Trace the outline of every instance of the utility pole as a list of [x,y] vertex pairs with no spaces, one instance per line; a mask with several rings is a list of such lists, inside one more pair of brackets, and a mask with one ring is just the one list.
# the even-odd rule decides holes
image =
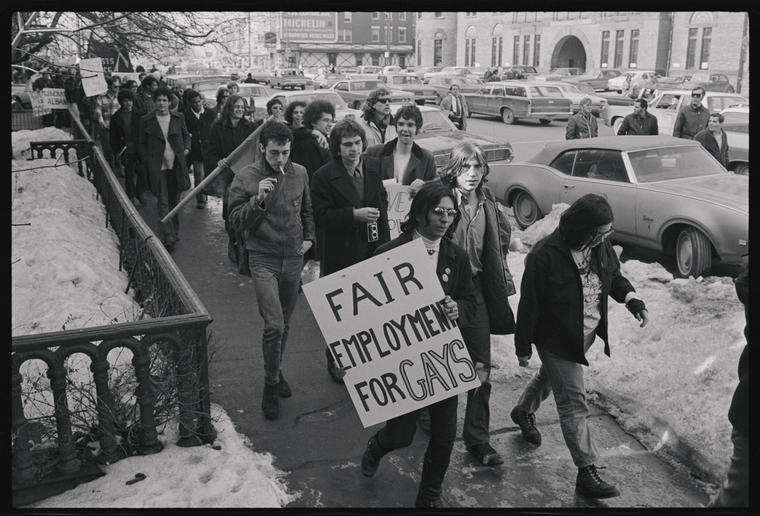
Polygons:
[[386,52],[385,65],[388,66],[391,64],[390,51],[390,22],[391,12],[385,12],[386,18],[386,40],[387,48]]

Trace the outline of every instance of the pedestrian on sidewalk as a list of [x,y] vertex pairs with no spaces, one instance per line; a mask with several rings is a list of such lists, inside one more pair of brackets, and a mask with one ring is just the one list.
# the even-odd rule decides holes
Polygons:
[[[193,169],[195,188],[205,179],[205,162],[208,157],[209,137],[211,127],[215,120],[214,114],[204,107],[201,94],[197,91],[190,89],[186,97],[187,107],[184,113],[187,126],[191,136],[191,150],[188,156],[188,163]],[[206,194],[201,192],[196,195],[196,209],[205,209],[207,198]]]
[[[320,239],[321,252],[320,261],[320,276],[323,277],[360,262],[372,256],[377,248],[390,240],[390,231],[387,216],[387,193],[381,178],[381,166],[379,160],[362,154],[367,142],[363,127],[356,120],[344,119],[336,124],[329,133],[331,161],[315,171],[311,188],[316,227],[323,229],[324,239]],[[335,382],[342,383],[345,372],[336,365],[327,345],[325,349],[328,372]]]
[[566,133],[565,137],[567,140],[574,139],[594,138],[598,136],[598,126],[596,118],[592,113],[592,100],[588,97],[583,97],[579,103],[579,112],[569,118],[566,127]]
[[121,108],[111,115],[109,129],[110,145],[118,160],[123,164],[125,172],[125,192],[132,203],[138,201],[143,205],[148,205],[142,193],[146,190],[141,177],[136,171],[139,164],[138,145],[141,116],[134,110],[135,96],[131,90],[123,89],[118,92],[117,98]]
[[729,147],[726,133],[722,128],[724,120],[723,114],[719,113],[712,113],[709,117],[707,128],[701,131],[694,136],[694,140],[698,141],[723,167],[727,169],[729,164]]
[[304,168],[289,159],[293,133],[281,122],[268,122],[263,125],[258,144],[263,155],[261,159],[241,169],[232,181],[229,196],[229,218],[231,227],[242,234],[240,260],[247,259],[253,281],[259,313],[264,322],[262,342],[264,360],[265,382],[262,399],[262,410],[267,419],[279,418],[279,397],[290,397],[293,393],[282,372],[281,364],[288,337],[290,320],[297,301],[304,254],[312,247],[314,240],[314,227],[308,179]]
[[523,439],[538,446],[541,442],[540,433],[535,425],[535,413],[543,401],[553,392],[564,439],[577,468],[576,491],[592,498],[609,498],[619,496],[617,488],[601,479],[595,465],[599,455],[587,424],[588,409],[582,366],[588,366],[585,354],[598,336],[604,341],[606,355],[610,355],[608,340],[608,296],[625,305],[643,327],[648,323],[648,314],[644,302],[638,299],[634,287],[621,273],[618,258],[607,237],[612,233],[613,211],[605,198],[595,194],[587,194],[576,201],[562,215],[557,229],[535,245],[527,256],[522,281],[515,336],[515,345],[519,366],[526,367],[532,355],[531,344],[535,344],[542,365],[526,386],[511,414],[511,418],[521,428]]
[[191,143],[189,134],[182,114],[170,111],[171,91],[168,87],[158,87],[153,94],[153,100],[157,109],[142,117],[140,122],[138,151],[140,155],[140,160],[146,164],[153,193],[157,200],[158,217],[159,219],[158,236],[168,251],[172,251],[179,238],[179,212],[165,223],[159,221],[177,206],[180,193],[189,189],[190,185],[185,157],[189,154]]
[[235,230],[233,229],[229,220],[229,192],[235,173],[228,165],[226,158],[249,136],[255,131],[256,125],[244,117],[247,107],[247,103],[243,97],[235,95],[227,98],[221,112],[212,125],[209,132],[208,151],[208,168],[212,170],[217,166],[224,168],[214,181],[218,195],[222,196],[223,206],[222,214],[225,230],[228,235],[227,256],[232,262],[237,263],[240,249],[236,240]]
[[[377,255],[405,244],[417,238],[422,238],[445,294],[444,303],[447,317],[462,329],[472,321],[476,311],[476,296],[469,262],[466,251],[452,242],[451,237],[460,218],[454,193],[440,182],[434,181],[424,184],[413,198],[409,214],[401,226],[402,235],[377,248]],[[448,468],[457,428],[457,395],[428,406],[432,421],[430,438],[424,458],[419,489],[415,504],[417,508],[441,508],[442,483]],[[388,420],[383,428],[372,436],[362,457],[362,475],[369,477],[375,475],[382,457],[393,450],[409,446],[413,442],[419,410],[414,411]]]
[[641,98],[636,100],[633,105],[633,113],[628,115],[624,119],[616,135],[658,135],[658,122],[656,117],[648,112],[648,103],[646,99]]

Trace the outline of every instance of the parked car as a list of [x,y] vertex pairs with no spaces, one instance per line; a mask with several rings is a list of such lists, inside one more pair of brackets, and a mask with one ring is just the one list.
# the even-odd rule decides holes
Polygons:
[[[368,76],[372,76],[372,78],[376,78],[376,76],[383,73],[382,67],[369,65],[365,65],[356,67],[356,73],[362,78],[371,78]],[[350,72],[343,72],[349,75],[350,75]]]
[[311,80],[313,80],[320,73],[318,68],[316,67],[311,67],[307,68],[302,69],[303,76]]
[[203,97],[203,103],[206,108],[213,108],[216,104],[216,96],[217,92],[220,87],[226,87],[228,82],[217,78],[203,79],[191,84],[192,89],[199,91]]
[[263,69],[258,68],[250,70],[244,74],[241,74],[241,80],[245,80],[249,72],[252,78],[256,83],[260,83],[269,84],[270,72]]
[[677,88],[681,88],[684,82],[688,81],[692,77],[689,75],[684,76],[671,76],[661,77],[657,78],[657,87],[661,89],[665,88],[670,89]]
[[382,74],[388,74],[405,73],[405,71],[399,66],[393,65],[389,65],[391,66],[386,66],[382,67]]
[[[497,78],[502,81],[504,80],[514,80],[529,79],[532,77],[540,75],[534,67],[525,65],[515,65],[502,68],[502,72]],[[508,76],[510,71],[515,72],[516,76],[514,79],[510,79]]]
[[306,102],[307,104],[313,100],[320,99],[329,101],[335,106],[336,112],[336,121],[348,118],[359,119],[361,115],[361,111],[350,108],[336,91],[326,90],[294,91],[284,91],[275,93],[268,98],[262,98],[263,105],[259,106],[258,100],[256,107],[255,118],[267,118],[265,105],[271,98],[278,98],[282,103],[285,109],[291,101],[298,100]]
[[617,70],[599,69],[588,69],[582,74],[563,78],[562,81],[571,81],[575,83],[585,83],[595,90],[602,90],[607,91],[609,88],[609,80],[621,75],[621,71]]
[[416,67],[412,70],[408,69],[407,72],[417,75],[421,79],[425,79],[426,74],[430,74],[438,72],[443,68],[441,67],[431,67],[424,66],[420,67]]
[[[500,165],[505,165],[511,162],[514,156],[513,149],[508,142],[500,142],[468,132],[459,130],[440,109],[430,106],[418,106],[423,118],[423,124],[414,140],[420,147],[429,151],[434,155],[437,169],[441,170],[449,161],[451,152],[456,145],[462,141],[470,141],[479,146],[484,150],[489,166]],[[394,115],[399,106],[393,104],[391,110]]]
[[628,70],[620,75],[608,80],[608,89],[621,93],[628,89],[628,84],[634,86],[640,83],[655,83],[660,76],[653,70]]
[[199,74],[182,74],[180,75],[168,75],[163,77],[164,82],[171,88],[179,85],[180,84],[186,85],[186,86],[198,81],[207,78]]
[[727,136],[729,151],[729,162],[728,169],[736,174],[749,176],[749,105],[741,105],[727,108],[721,111],[724,117],[723,129]]
[[615,212],[614,231],[610,238],[617,243],[653,249],[676,257],[678,275],[698,277],[709,272],[715,257],[728,264],[741,264],[743,255],[748,254],[749,208],[749,178],[727,172],[698,142],[670,137],[628,136],[624,138],[609,137],[551,142],[530,160],[491,168],[488,186],[500,200],[513,209],[516,222],[522,228],[526,228],[550,212],[553,204],[562,203],[570,204],[587,193],[597,193],[608,199]]
[[419,105],[424,105],[426,101],[434,102],[437,97],[436,91],[433,87],[423,84],[418,76],[410,74],[397,73],[395,74],[383,74],[378,77],[384,83],[392,90],[397,90],[413,93],[413,101]]
[[572,116],[572,101],[564,97],[559,89],[554,86],[535,83],[528,84],[522,81],[504,81],[493,83],[485,83],[480,93],[466,95],[470,115],[476,113],[496,116],[500,116],[505,123],[510,125],[519,119],[537,119],[543,124],[550,124],[555,117],[566,118]]
[[[674,89],[659,92],[649,103],[648,112],[657,117],[659,133],[663,135],[672,135],[673,127],[678,113],[683,106],[691,102],[690,90]],[[743,96],[736,94],[707,92],[701,103],[711,112],[718,112],[733,105],[747,102]],[[602,110],[602,117],[606,125],[612,127],[616,135],[624,117],[633,112],[632,108],[625,106],[609,105]]]
[[392,103],[398,103],[413,102],[414,93],[400,90],[392,90],[382,81],[378,79],[369,79],[363,80],[359,80],[342,80],[335,83],[330,89],[340,95],[347,105],[356,110],[360,110],[370,92],[378,88],[383,88],[387,89]]
[[436,93],[435,104],[440,105],[442,99],[447,96],[452,85],[456,84],[460,89],[460,93],[464,94],[471,93],[479,93],[485,84],[482,80],[478,79],[459,76],[451,76],[437,75],[424,80],[422,84],[432,87]]
[[[262,100],[270,96],[270,94],[266,87],[260,84],[250,83],[241,83],[238,85],[239,89],[239,94],[248,100],[250,106],[256,106],[261,104]],[[265,106],[266,102],[261,105]]]
[[[548,82],[538,82],[537,85],[548,85],[556,87],[560,91],[562,96],[571,100],[573,113],[577,113],[580,109],[580,100],[586,97],[591,99],[592,114],[596,116],[600,116],[602,110],[607,104],[606,99],[595,95],[592,89],[592,93],[584,92],[580,91],[574,84],[562,81]],[[531,85],[530,80],[526,84]]]
[[689,80],[682,83],[681,87],[690,90],[698,86],[702,86],[708,91],[734,93],[734,89],[726,75],[717,73],[699,72],[693,75]]
[[346,75],[339,73],[326,72],[323,74],[317,75],[312,82],[315,89],[324,89],[329,88],[337,82],[346,79]]
[[437,74],[443,70],[443,67],[438,66],[434,66],[432,67],[427,67],[427,69],[426,70],[422,72],[422,79],[427,79]]
[[569,77],[579,76],[584,73],[584,69],[575,67],[563,67],[561,68],[555,68],[551,70],[548,74],[540,74],[534,77],[534,80],[552,81],[561,80],[564,78]]
[[294,90],[297,87],[303,90],[312,84],[311,80],[305,77],[302,71],[296,68],[276,68],[269,78],[269,83],[272,88],[278,88],[282,89],[289,88]]
[[469,67],[455,66],[448,66],[450,67],[445,67],[438,72],[433,75],[449,75],[469,77],[480,79],[482,79],[483,75],[482,73],[479,75],[472,72]]
[[31,81],[26,84],[16,84],[12,83],[12,101],[11,106],[15,108],[14,104],[25,109],[32,109],[31,101],[29,93],[32,91]]

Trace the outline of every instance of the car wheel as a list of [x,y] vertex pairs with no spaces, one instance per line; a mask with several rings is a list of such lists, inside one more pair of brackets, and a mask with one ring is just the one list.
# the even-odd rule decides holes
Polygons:
[[305,85],[303,86],[301,86],[301,90],[305,90],[306,89]]
[[520,228],[524,230],[543,217],[543,215],[535,201],[530,194],[524,191],[520,191],[514,196],[513,211],[515,219]]
[[729,86],[727,90],[725,91],[728,93],[734,93],[734,91],[735,91],[733,87]]
[[687,278],[690,276],[697,278],[710,270],[711,266],[711,245],[707,237],[700,231],[693,227],[686,227],[679,232],[676,244],[676,259],[678,271],[682,277]]
[[747,163],[739,163],[732,168],[732,170],[736,175],[740,175],[749,176],[749,164]]
[[415,101],[416,105],[423,105],[424,107],[425,103],[425,101],[424,99],[422,100],[417,100]]
[[513,112],[508,108],[504,108],[502,111],[502,118],[505,124],[510,125],[514,124],[515,120],[515,118]]
[[551,124],[552,120],[553,119],[539,119],[540,123],[543,125],[547,125]]
[[357,101],[355,101],[352,107],[356,110],[359,110],[361,106],[361,102]]
[[613,122],[613,129],[614,135],[617,135],[622,125],[624,119],[621,117],[617,117]]

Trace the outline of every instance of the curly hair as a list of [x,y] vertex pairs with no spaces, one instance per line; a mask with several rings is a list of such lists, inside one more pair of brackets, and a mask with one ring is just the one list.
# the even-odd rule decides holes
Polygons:
[[321,118],[323,113],[329,113],[333,118],[336,116],[335,107],[331,102],[323,99],[315,99],[307,104],[306,108],[305,108],[303,120],[304,126],[310,129],[314,129],[314,126],[318,123]]
[[445,166],[439,173],[443,182],[451,188],[457,188],[458,178],[466,169],[469,161],[475,159],[480,164],[483,175],[481,182],[478,186],[479,189],[487,181],[487,177],[489,173],[489,165],[484,151],[478,146],[468,141],[463,141],[456,145],[451,153],[449,162]]
[[123,100],[127,99],[132,101],[134,103],[136,100],[135,94],[129,89],[121,89],[117,95],[117,99],[120,105],[123,106]]
[[412,120],[415,122],[416,128],[415,134],[418,134],[423,124],[422,114],[416,104],[405,104],[400,108],[399,108],[392,120],[392,125],[395,126],[400,119]]
[[362,106],[362,118],[367,121],[373,120],[375,115],[374,105],[382,95],[387,95],[390,93],[388,89],[384,87],[378,87],[370,92],[367,97],[367,98]]
[[365,132],[359,123],[355,120],[346,118],[335,124],[330,132],[329,139],[329,146],[332,158],[340,158],[340,149],[343,138],[347,138],[360,136],[362,144],[362,152],[367,149],[367,142]]
[[298,106],[306,107],[307,103],[303,101],[292,101],[288,106],[285,111],[284,118],[288,124],[293,124],[293,113]]
[[[429,214],[430,210],[436,207],[442,198],[447,197],[451,198],[456,207],[457,200],[453,191],[440,181],[428,181],[421,187],[413,197],[411,207],[404,221],[400,224],[400,228],[403,233],[410,232],[417,228],[418,224],[424,220],[425,226],[430,224]],[[452,238],[462,214],[458,211],[451,225],[445,233],[445,237]]]
[[159,86],[154,92],[152,96],[153,100],[155,101],[156,100],[158,96],[166,96],[169,101],[171,101],[173,94],[173,93],[170,88],[169,88],[165,86]]
[[272,113],[272,107],[277,104],[281,106],[283,105],[282,101],[280,99],[276,98],[272,98],[267,102],[266,106],[267,114],[271,115]]

